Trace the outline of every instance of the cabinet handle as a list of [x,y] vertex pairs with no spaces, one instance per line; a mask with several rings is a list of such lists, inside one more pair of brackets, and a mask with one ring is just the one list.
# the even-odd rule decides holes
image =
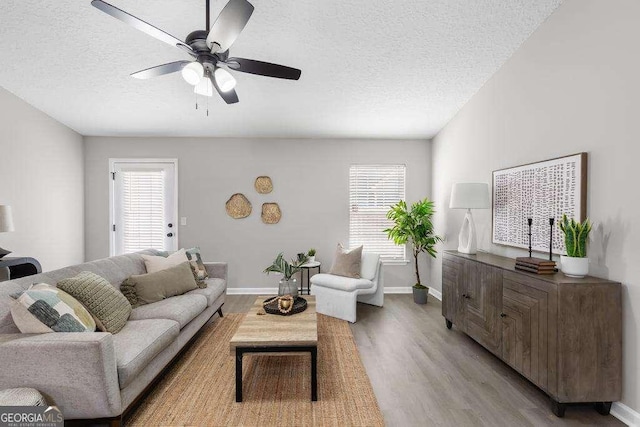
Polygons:
[[506,317],[508,316],[504,313],[501,313],[500,316],[502,318]]
[[464,298],[469,299],[471,299],[471,296],[466,294],[462,296],[464,296]]

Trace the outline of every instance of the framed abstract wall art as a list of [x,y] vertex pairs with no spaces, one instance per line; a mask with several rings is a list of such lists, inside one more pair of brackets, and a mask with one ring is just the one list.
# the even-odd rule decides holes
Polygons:
[[[580,153],[554,159],[493,171],[493,198],[492,239],[493,243],[527,249],[529,243],[527,219],[532,217],[532,250],[549,253],[550,231],[553,253],[564,254],[564,241],[562,232],[557,225],[563,213],[582,221],[586,216],[587,186],[587,153]],[[549,219],[555,218],[555,225],[550,230]]]

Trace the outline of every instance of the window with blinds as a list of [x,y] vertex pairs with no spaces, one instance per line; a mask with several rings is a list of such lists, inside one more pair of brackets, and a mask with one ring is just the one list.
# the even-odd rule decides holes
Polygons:
[[164,249],[165,211],[165,170],[141,170],[139,171],[122,171],[122,200],[122,220],[123,232],[122,241],[124,253],[130,253],[149,248]]
[[382,259],[389,261],[405,261],[405,245],[398,246],[388,239],[387,234],[382,231],[391,227],[392,223],[386,216],[390,206],[405,198],[406,165],[351,165],[350,170],[350,215],[349,238],[350,247],[363,245],[365,251],[379,253]]

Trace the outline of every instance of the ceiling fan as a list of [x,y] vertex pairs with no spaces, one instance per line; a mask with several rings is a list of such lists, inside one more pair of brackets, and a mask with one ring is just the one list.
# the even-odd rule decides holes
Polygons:
[[190,33],[184,42],[140,19],[110,4],[100,0],[92,0],[91,4],[98,9],[159,40],[183,50],[195,59],[189,61],[185,60],[173,62],[153,67],[133,73],[131,76],[140,79],[147,79],[180,71],[185,81],[194,86],[194,93],[212,97],[214,87],[227,104],[237,103],[239,99],[235,90],[236,80],[228,70],[284,79],[298,80],[301,74],[301,70],[281,65],[255,60],[229,56],[229,49],[246,25],[254,10],[253,5],[246,0],[229,0],[214,23],[210,26],[210,0],[206,0],[206,30],[197,30]]

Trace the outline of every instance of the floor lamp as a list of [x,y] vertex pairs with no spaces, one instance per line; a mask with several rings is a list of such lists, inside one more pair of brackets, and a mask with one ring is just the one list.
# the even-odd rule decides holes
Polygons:
[[[4,205],[0,205],[0,232],[9,232],[14,231],[13,221],[12,216],[11,206]],[[8,251],[0,247],[0,259],[12,251]]]
[[475,225],[472,215],[471,209],[488,209],[490,201],[488,184],[484,183],[458,183],[453,185],[451,195],[450,204],[450,208],[455,209],[467,209],[463,224],[459,234],[459,239],[458,252],[468,254],[475,254],[477,251],[477,241]]

